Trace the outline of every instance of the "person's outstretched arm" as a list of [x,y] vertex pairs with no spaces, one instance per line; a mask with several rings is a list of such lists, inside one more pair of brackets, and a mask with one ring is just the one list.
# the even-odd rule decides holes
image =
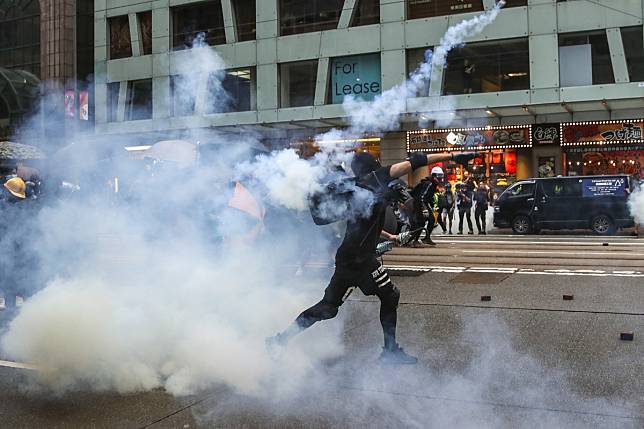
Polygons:
[[420,152],[416,152],[411,154],[408,160],[397,163],[390,166],[389,175],[394,178],[401,177],[415,170],[420,167],[444,161],[453,160],[460,164],[466,165],[468,161],[481,155],[476,152],[447,153],[445,154],[427,154]]

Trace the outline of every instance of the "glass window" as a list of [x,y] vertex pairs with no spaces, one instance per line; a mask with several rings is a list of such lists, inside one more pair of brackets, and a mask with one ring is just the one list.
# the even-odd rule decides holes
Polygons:
[[[419,66],[425,62],[425,58],[427,51],[432,48],[419,48],[417,49],[413,49],[407,50],[406,55],[406,63],[407,75],[409,76],[417,70]],[[429,90],[429,80],[426,80],[415,96],[419,97],[423,97],[428,96]]]
[[112,59],[118,59],[132,56],[131,39],[129,24],[129,19],[127,15],[121,15],[123,16],[112,17],[108,19],[110,37],[109,58]]
[[621,28],[622,39],[626,57],[630,80],[632,82],[639,82],[644,81],[644,39],[642,26],[634,27]]
[[146,11],[148,12],[138,13],[137,16],[139,27],[139,38],[141,47],[141,51],[142,55],[148,55],[152,54],[152,11]]
[[196,94],[198,86],[198,75],[191,76],[170,76],[170,85],[172,101],[171,106],[171,116],[189,116],[194,115],[195,110]]
[[408,19],[413,19],[429,17],[449,15],[470,12],[483,11],[483,2],[480,0],[407,0],[407,13]]
[[11,69],[28,71],[36,76],[40,76],[40,11],[39,2],[35,0],[0,1],[0,66]]
[[216,0],[182,6],[172,8],[172,26],[173,30],[172,37],[173,49],[178,50],[190,48],[199,34],[203,32],[205,44],[211,45],[226,44],[223,15],[220,1]]
[[[504,8],[519,7],[528,5],[528,0],[504,0],[506,4],[502,7]],[[500,0],[496,0],[494,1],[498,4]]]
[[312,106],[314,102],[317,71],[317,60],[312,61],[306,61],[280,64],[280,86],[281,90],[280,107]]
[[107,121],[110,122],[114,122],[117,120],[118,102],[119,93],[120,87],[120,82],[113,82],[107,84],[107,112],[108,116]]
[[560,34],[559,36],[560,82],[561,86],[595,85],[600,84],[614,83],[614,78],[607,37],[605,31],[595,31],[597,32]]
[[211,75],[208,87],[209,100],[220,101],[216,103],[209,102],[206,113],[251,111],[255,109],[255,67],[247,68],[227,70],[223,74],[223,80],[218,76]]
[[567,198],[575,196],[581,196],[582,191],[582,187],[578,180],[579,179],[571,180],[556,179],[558,180],[544,180],[542,183],[543,190],[546,195],[550,197],[560,198]]
[[328,30],[337,28],[342,8],[344,4],[344,0],[279,0],[279,9],[280,31],[280,35],[287,35],[318,31]]
[[512,186],[508,191],[508,196],[521,196],[532,195],[534,191],[534,183],[519,183]]
[[128,81],[126,106],[126,110],[125,114],[128,121],[136,120],[151,119],[152,117],[153,104],[152,99],[152,79],[141,79],[143,80]]
[[462,47],[453,49],[448,55],[446,68],[444,72],[443,95],[520,90],[529,88],[529,51],[527,38],[508,40],[473,43],[467,44]]
[[379,0],[357,0],[354,9],[354,14],[352,19],[351,26],[357,26],[375,24],[379,23],[380,17],[380,5]]
[[237,29],[238,41],[256,40],[256,0],[235,0],[233,4],[235,15]]

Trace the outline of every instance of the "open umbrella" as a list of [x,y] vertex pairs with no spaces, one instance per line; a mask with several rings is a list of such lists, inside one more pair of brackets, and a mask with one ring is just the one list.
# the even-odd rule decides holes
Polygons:
[[24,160],[36,160],[45,159],[46,155],[39,149],[33,146],[7,141],[2,141],[0,144],[0,160],[13,160],[17,161]]

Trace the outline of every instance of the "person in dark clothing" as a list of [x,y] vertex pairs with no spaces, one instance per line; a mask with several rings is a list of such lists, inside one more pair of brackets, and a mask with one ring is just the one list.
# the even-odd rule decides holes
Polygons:
[[415,247],[419,247],[423,245],[420,242],[420,237],[427,221],[424,213],[425,209],[425,205],[423,201],[423,197],[430,184],[429,178],[423,178],[418,184],[414,186],[411,192],[412,198],[411,203],[412,207],[410,219],[410,229],[413,231],[410,242],[410,246]]
[[459,230],[458,234],[463,234],[463,223],[464,217],[466,217],[469,229],[469,234],[473,234],[473,226],[471,218],[472,198],[472,194],[467,184],[463,183],[458,186],[457,191],[457,206],[459,214]]
[[380,320],[384,336],[384,347],[380,359],[383,363],[412,364],[417,362],[416,358],[407,354],[396,342],[396,333],[397,311],[400,293],[391,280],[387,272],[376,257],[376,248],[385,220],[385,211],[390,202],[386,200],[383,190],[394,179],[405,175],[416,169],[428,164],[452,159],[457,162],[465,164],[476,156],[476,153],[447,154],[424,154],[419,152],[412,154],[408,160],[382,168],[375,158],[365,151],[354,156],[351,166],[356,177],[358,185],[372,192],[375,202],[369,214],[348,220],[347,229],[343,240],[336,254],[336,267],[333,275],[321,301],[301,313],[290,327],[273,337],[267,339],[267,346],[272,347],[286,344],[290,338],[319,321],[336,317],[339,308],[357,286],[366,295],[376,295],[380,301]]
[[6,181],[0,191],[0,248],[6,253],[0,262],[0,290],[3,294],[6,311],[15,311],[16,305],[16,299],[20,294],[21,274],[26,268],[25,264],[24,245],[21,240],[21,229],[25,223],[24,212],[27,196],[27,187],[24,181],[19,177],[15,177]]
[[474,195],[474,199],[476,203],[475,210],[475,220],[477,228],[479,234],[486,235],[486,215],[489,205],[490,198],[489,197],[489,189],[486,184],[484,179],[479,185]]
[[447,234],[448,228],[449,225],[449,234],[452,235],[452,229],[454,214],[455,202],[455,198],[454,194],[451,190],[451,185],[448,181],[445,186],[444,190],[441,194],[439,198],[439,212],[442,220],[443,232]]

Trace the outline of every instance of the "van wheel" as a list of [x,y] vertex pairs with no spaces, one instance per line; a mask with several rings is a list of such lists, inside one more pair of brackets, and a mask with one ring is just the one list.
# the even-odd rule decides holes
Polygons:
[[611,218],[607,215],[603,214],[599,214],[591,220],[591,228],[596,234],[601,235],[611,235],[616,232],[616,228],[614,223]]
[[531,224],[530,220],[527,216],[523,215],[519,215],[514,218],[512,222],[512,229],[514,233],[522,235],[529,234],[531,231]]

